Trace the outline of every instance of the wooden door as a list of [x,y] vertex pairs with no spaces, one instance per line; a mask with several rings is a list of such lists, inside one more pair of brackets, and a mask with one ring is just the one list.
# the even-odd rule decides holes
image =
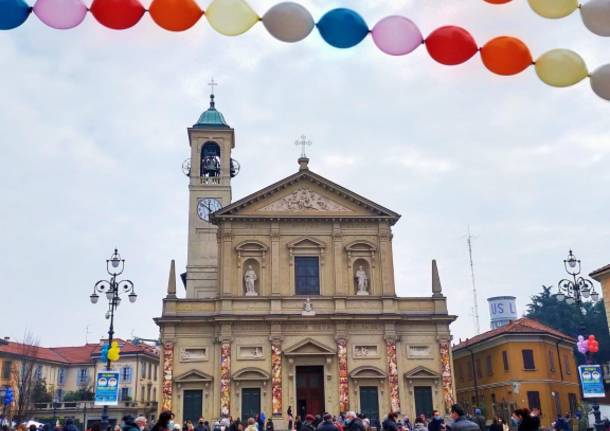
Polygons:
[[323,366],[297,366],[296,371],[297,405],[298,413],[303,418],[308,414],[317,415],[323,413],[325,408],[324,399],[324,370]]

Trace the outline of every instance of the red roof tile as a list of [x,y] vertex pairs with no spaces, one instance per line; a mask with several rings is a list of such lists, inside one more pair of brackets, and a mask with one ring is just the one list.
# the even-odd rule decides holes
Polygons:
[[454,351],[470,346],[504,334],[548,334],[571,341],[576,341],[574,338],[537,321],[526,317],[522,317],[504,326],[486,332],[466,340],[452,347]]
[[[18,356],[26,356],[35,358],[39,360],[67,364],[84,364],[92,362],[92,355],[99,355],[101,350],[101,343],[90,343],[82,346],[54,347],[49,348],[43,347],[26,345],[19,343],[8,341],[7,345],[0,345],[0,353],[6,353]],[[159,356],[158,350],[154,347],[144,344],[135,345],[129,341],[118,340],[121,346],[121,354],[145,353],[154,356]]]

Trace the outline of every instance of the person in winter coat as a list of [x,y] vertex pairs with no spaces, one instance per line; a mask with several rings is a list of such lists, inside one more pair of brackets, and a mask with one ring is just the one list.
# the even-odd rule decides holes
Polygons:
[[493,421],[489,428],[489,431],[504,431],[503,422],[503,420],[499,417],[495,417],[493,420]]
[[153,427],[151,431],[171,431],[170,428],[170,422],[172,421],[173,417],[173,413],[170,411],[163,411],[159,416],[158,420],[154,426]]
[[327,413],[323,415],[323,420],[319,425],[317,429],[319,431],[338,431],[338,427],[334,424],[332,418],[333,420],[332,415],[331,415]]
[[397,414],[393,412],[389,412],[391,413],[388,413],[387,418],[383,421],[382,426],[382,430],[385,431],[398,431],[397,422]]
[[540,418],[537,416],[532,416],[532,413],[526,408],[514,410],[512,416],[512,420],[517,426],[518,431],[538,431],[540,427]]
[[467,419],[465,415],[465,412],[461,406],[457,404],[453,404],[451,408],[451,418],[453,419],[453,423],[449,427],[451,431],[480,431],[479,426],[475,423]]
[[477,408],[474,411],[473,423],[474,422],[479,426],[480,430],[481,431],[486,431],[486,419],[482,414],[482,413],[481,409]]
[[300,431],[315,431],[316,428],[313,424],[315,420],[314,416],[310,414],[306,415],[305,420],[301,425],[301,427]]
[[428,425],[428,431],[441,431],[442,426],[444,422],[444,421],[438,410],[434,410],[432,418]]
[[274,431],[274,426],[273,422],[271,418],[270,417],[267,421],[266,427],[266,431]]
[[248,419],[248,425],[245,430],[246,431],[257,431],[256,420],[252,417]]
[[346,430],[344,431],[365,431],[363,424],[361,419],[357,417],[356,413],[352,411],[350,411],[346,413],[345,425],[344,429]]
[[73,419],[69,418],[67,420],[66,418],[65,424],[63,430],[66,431],[79,431],[77,427],[74,424],[74,423]]
[[127,415],[122,418],[123,424],[121,428],[122,431],[139,431],[139,428],[134,419],[132,415]]
[[427,426],[426,428],[425,420],[420,416],[415,419],[414,426],[414,431],[427,431]]

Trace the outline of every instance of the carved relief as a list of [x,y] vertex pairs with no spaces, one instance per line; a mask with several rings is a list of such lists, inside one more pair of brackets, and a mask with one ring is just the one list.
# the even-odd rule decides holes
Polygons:
[[262,346],[240,346],[238,349],[238,358],[241,359],[258,360],[264,358],[264,352]]
[[300,188],[300,189],[279,200],[272,203],[260,209],[260,211],[272,212],[281,211],[301,211],[305,210],[339,212],[350,212],[351,210],[307,188]]
[[208,359],[207,347],[193,347],[191,348],[183,348],[180,352],[180,362],[194,362],[207,361]]
[[356,345],[353,350],[353,354],[354,358],[370,358],[379,357],[379,353],[377,345]]
[[407,357],[415,359],[428,358],[432,358],[432,352],[430,346],[424,345],[407,345]]

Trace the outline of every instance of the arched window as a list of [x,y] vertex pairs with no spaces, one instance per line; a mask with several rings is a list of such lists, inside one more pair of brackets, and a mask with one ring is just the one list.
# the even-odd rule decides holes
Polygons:
[[220,176],[220,147],[216,142],[210,141],[205,143],[202,147],[201,154],[201,166],[200,171],[202,177],[213,177]]

